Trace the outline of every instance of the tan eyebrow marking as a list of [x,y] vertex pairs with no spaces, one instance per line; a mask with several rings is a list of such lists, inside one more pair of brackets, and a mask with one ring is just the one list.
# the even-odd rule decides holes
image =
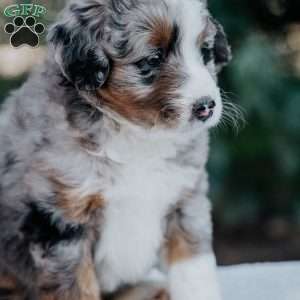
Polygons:
[[150,40],[150,44],[156,47],[161,47],[166,48],[169,44],[172,37],[173,29],[172,24],[167,20],[163,18],[156,18],[152,20],[152,24]]
[[205,42],[206,38],[210,36],[210,35],[214,35],[216,34],[216,30],[215,26],[212,21],[211,21],[209,16],[206,17],[206,22],[205,26],[203,30],[199,35],[197,39],[197,46],[201,47],[204,42]]

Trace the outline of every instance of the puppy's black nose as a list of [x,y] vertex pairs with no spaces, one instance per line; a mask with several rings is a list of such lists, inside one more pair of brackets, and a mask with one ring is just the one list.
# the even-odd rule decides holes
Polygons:
[[196,102],[193,107],[193,116],[199,120],[204,122],[210,118],[212,117],[214,108],[215,108],[216,104],[214,100],[212,98],[208,97],[203,97]]

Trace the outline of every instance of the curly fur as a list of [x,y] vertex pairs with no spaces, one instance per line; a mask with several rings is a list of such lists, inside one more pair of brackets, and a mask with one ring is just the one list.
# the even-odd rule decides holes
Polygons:
[[[208,129],[218,123],[223,109],[215,74],[230,60],[230,51],[222,27],[211,18],[204,2],[193,0],[180,1],[176,0],[85,0],[71,2],[49,31],[49,55],[44,65],[33,73],[22,87],[8,98],[2,109],[0,125],[0,292],[8,299],[40,299],[89,300],[100,299],[101,295],[114,293],[125,286],[144,281],[151,268],[158,267],[168,276],[165,286],[173,299],[193,299],[218,300],[219,296],[214,272],[215,262],[211,247],[210,205],[206,196],[208,187],[205,166],[208,154]],[[199,100],[208,98],[216,102],[213,117],[203,121],[193,118],[193,107]],[[149,74],[147,58],[157,53],[163,56],[160,66],[154,65]]]

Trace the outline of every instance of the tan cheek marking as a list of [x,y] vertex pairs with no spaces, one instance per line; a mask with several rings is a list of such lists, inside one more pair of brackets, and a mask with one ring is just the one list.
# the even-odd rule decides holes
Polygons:
[[[117,79],[113,79],[108,83],[106,88],[98,91],[98,95],[101,100],[102,104],[107,107],[111,110],[115,112],[129,120],[135,122],[143,122],[145,125],[150,126],[154,125],[153,123],[157,114],[157,109],[146,105],[148,99],[138,100],[134,93],[135,91],[133,87],[131,91],[126,87],[121,88],[116,84],[118,81]],[[114,74],[111,75],[114,76]]]
[[137,99],[136,95],[137,91],[132,87],[123,86],[122,89],[119,85],[120,82],[125,82],[124,77],[127,72],[120,71],[121,66],[115,66],[110,79],[105,88],[98,90],[98,96],[102,105],[119,114],[129,120],[134,122],[141,123],[149,127],[159,123],[171,127],[176,125],[180,113],[178,109],[174,110],[169,104],[172,103],[172,98],[176,96],[174,92],[183,79],[182,75],[178,74],[174,71],[174,68],[166,66],[160,73],[159,78],[152,86],[152,91],[141,99]]
[[109,80],[107,83],[106,87],[97,91],[98,97],[102,100],[100,100],[103,105],[107,107],[111,110],[130,120],[135,120],[138,114],[136,105],[134,103],[136,98],[132,92],[128,91],[127,86],[118,86],[122,82],[126,81],[126,73],[124,70],[124,66],[120,65],[121,64],[116,64],[113,69]]

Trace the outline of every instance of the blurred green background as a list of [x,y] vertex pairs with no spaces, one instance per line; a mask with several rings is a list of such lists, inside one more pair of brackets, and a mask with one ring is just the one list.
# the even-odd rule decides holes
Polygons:
[[[212,151],[209,166],[211,177],[211,197],[214,202],[215,236],[215,247],[220,264],[261,261],[293,260],[300,259],[300,4],[298,0],[208,0],[213,15],[223,24],[228,35],[233,51],[233,60],[230,66],[223,71],[220,82],[226,98],[242,107],[247,122],[241,123],[239,133],[231,126],[222,126],[212,132]],[[18,87],[26,77],[26,72],[38,57],[43,58],[43,48],[26,53],[24,49],[13,50],[8,46],[9,36],[0,29],[0,103],[12,88]],[[48,9],[48,13],[43,22],[48,25],[54,19],[57,12],[63,5],[63,0],[50,1],[42,0],[37,2],[0,0],[1,12],[10,3],[33,3],[44,4]],[[3,28],[8,19],[2,15],[0,19],[0,27]],[[3,67],[9,61],[12,68],[8,70]],[[24,60],[24,55],[32,58]],[[21,67],[25,61],[29,64]]]

